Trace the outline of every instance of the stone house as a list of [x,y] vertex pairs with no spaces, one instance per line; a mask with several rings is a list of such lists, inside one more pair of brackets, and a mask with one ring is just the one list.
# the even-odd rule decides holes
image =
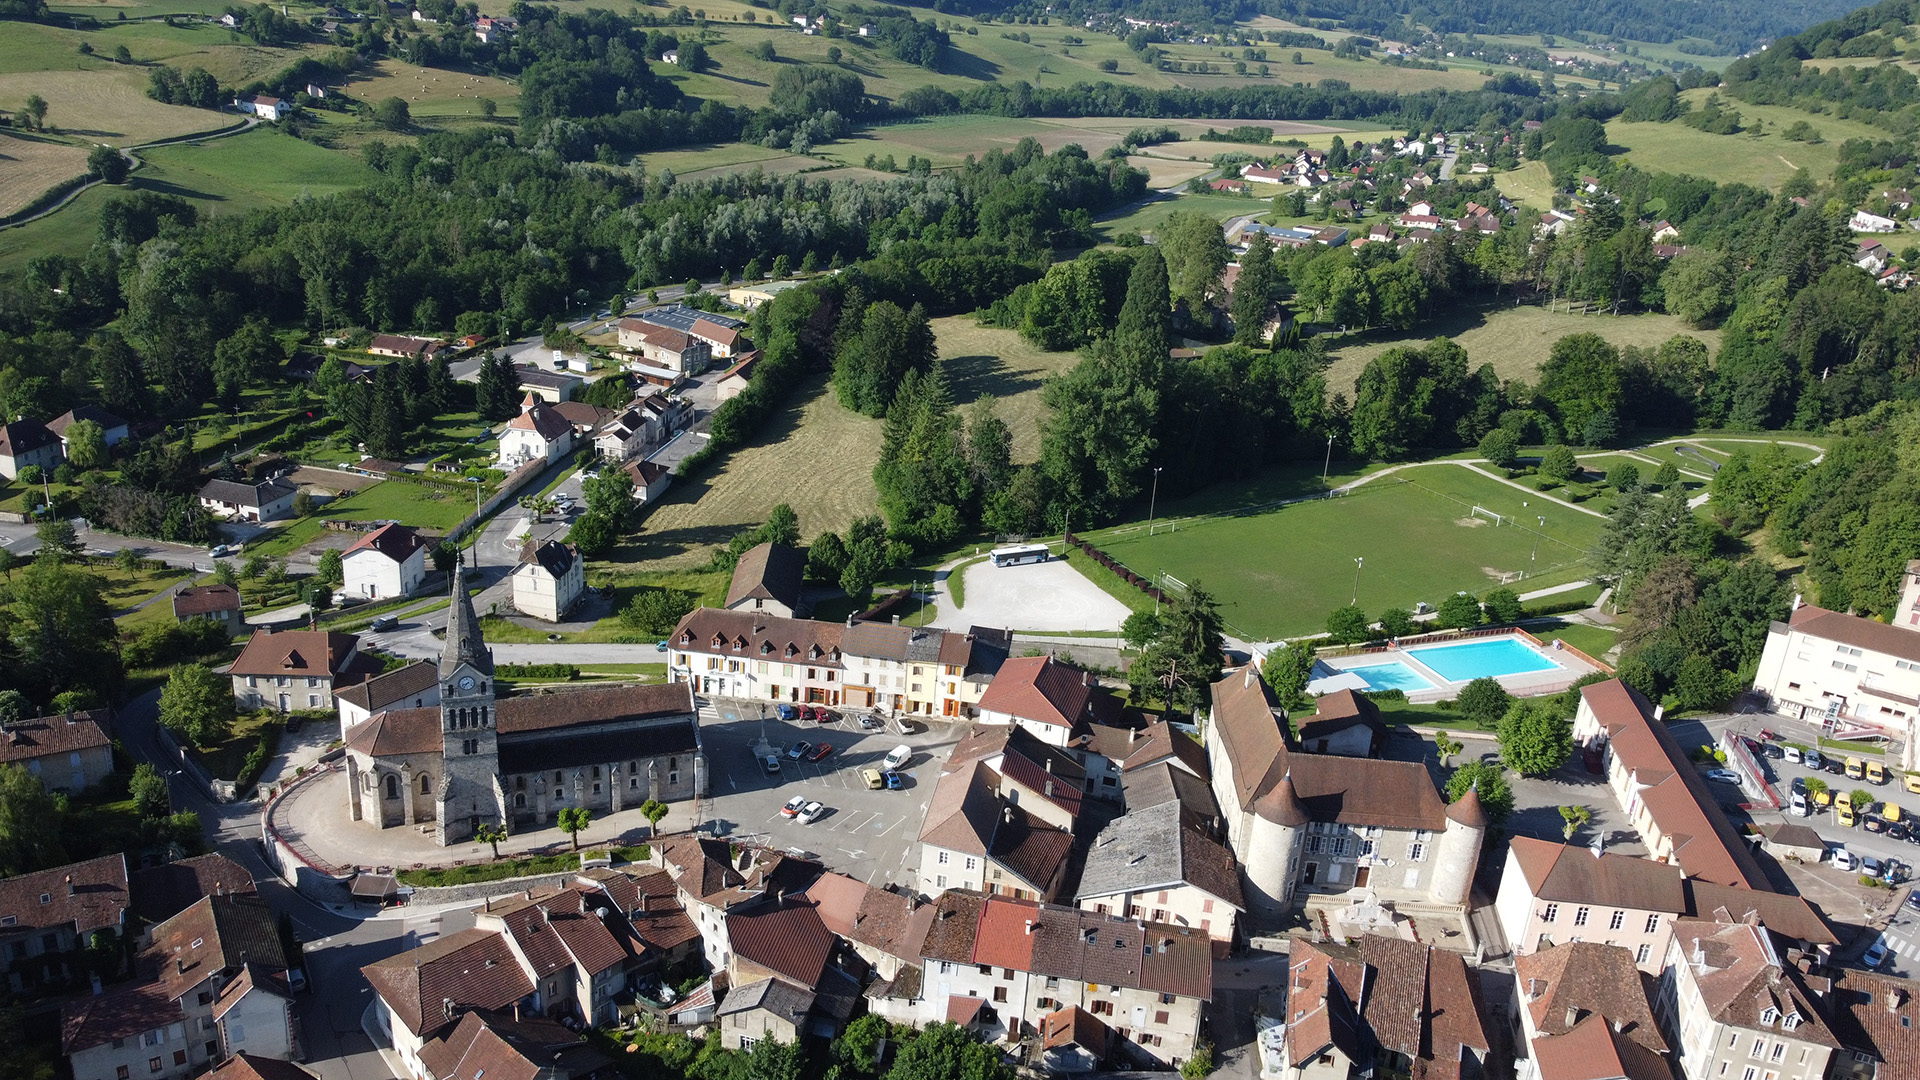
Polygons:
[[512,594],[515,608],[524,615],[556,623],[573,611],[585,594],[584,561],[577,548],[550,540],[530,547],[512,574]]
[[24,419],[0,425],[0,475],[9,480],[17,480],[21,470],[29,466],[37,466],[45,470],[53,470],[64,460],[61,440],[43,424],[35,420]]
[[127,915],[129,907],[128,874],[124,854],[113,855],[0,879],[0,972],[13,994],[26,996],[44,988],[56,988],[84,976],[68,965],[68,955],[101,931],[124,937],[129,929]]
[[352,634],[316,631],[273,631],[262,629],[254,632],[228,671],[239,706],[244,709],[270,708],[283,712],[304,709],[332,709],[335,691],[359,683],[384,669],[381,660],[359,653],[359,638]]
[[207,482],[198,493],[201,505],[216,515],[240,521],[266,523],[290,516],[298,489],[285,481],[277,479],[254,483],[216,479]]
[[241,595],[234,586],[217,583],[203,586],[182,587],[175,592],[172,599],[173,611],[177,622],[184,623],[198,618],[219,622],[230,635],[243,632],[245,625]]
[[108,731],[109,714],[103,709],[61,714],[11,722],[0,722],[0,765],[12,764],[24,767],[50,791],[79,794],[113,773],[111,738]]

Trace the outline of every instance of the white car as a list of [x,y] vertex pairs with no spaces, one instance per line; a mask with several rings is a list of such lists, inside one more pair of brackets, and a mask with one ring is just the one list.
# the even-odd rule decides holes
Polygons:
[[804,824],[810,825],[817,821],[826,811],[826,807],[820,801],[810,801],[801,809],[797,816],[797,820]]
[[1737,773],[1729,769],[1718,768],[1708,770],[1705,775],[1709,781],[1732,785],[1740,785],[1740,779]]
[[785,804],[780,812],[783,817],[793,818],[802,813],[808,802],[805,795],[796,795]]
[[1834,868],[1846,872],[1852,872],[1858,869],[1860,860],[1844,847],[1833,849],[1831,856],[1831,861]]
[[1876,935],[1875,939],[1861,956],[1861,965],[1868,970],[1877,969],[1886,960],[1889,949],[1889,944],[1883,935]]
[[1783,749],[1785,760],[1794,763],[1803,763],[1803,752],[1797,746],[1787,745]]

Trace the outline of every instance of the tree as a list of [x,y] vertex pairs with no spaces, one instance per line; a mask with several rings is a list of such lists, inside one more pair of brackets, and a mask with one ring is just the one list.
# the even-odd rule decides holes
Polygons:
[[1609,485],[1622,492],[1637,490],[1641,485],[1641,477],[1638,467],[1630,463],[1620,463],[1609,469],[1606,474],[1606,480]]
[[1480,677],[1471,681],[1461,691],[1455,700],[1455,708],[1461,715],[1482,727],[1492,727],[1507,714],[1513,703],[1513,698],[1498,681],[1490,677]]
[[1172,301],[1185,304],[1190,317],[1198,319],[1207,306],[1211,295],[1218,291],[1230,254],[1219,223],[1205,214],[1178,212],[1171,215],[1156,233],[1157,248],[1165,259]]
[[45,118],[49,107],[47,101],[38,94],[29,94],[18,111],[18,115],[29,121],[24,126],[31,130],[43,130],[45,126]]
[[658,800],[648,798],[638,809],[649,822],[654,835],[658,835],[660,822],[670,812],[667,804]]
[[117,150],[111,147],[102,145],[90,152],[87,163],[90,175],[109,184],[119,185],[125,181],[130,171],[130,165],[126,158]]
[[1822,779],[1815,777],[1806,780],[1805,785],[1806,793],[1809,801],[1818,802],[1818,797],[1826,793],[1829,789],[1829,785]]
[[1446,767],[1452,757],[1460,753],[1464,748],[1463,743],[1450,737],[1443,732],[1435,732],[1434,741],[1437,758],[1442,767]]
[[884,300],[861,307],[851,303],[845,308],[836,337],[837,351],[834,359],[833,378],[836,393],[844,406],[870,416],[885,416],[908,371],[930,370],[938,354],[927,312],[918,304],[909,310]]
[[1150,611],[1142,610],[1130,613],[1123,622],[1121,629],[1122,640],[1129,647],[1138,650],[1145,648],[1164,633],[1164,625],[1158,615]]
[[579,847],[578,834],[588,828],[591,820],[591,812],[587,807],[569,806],[560,809],[557,824],[560,829],[569,834],[573,849],[577,851]]
[[1700,247],[1688,249],[1675,257],[1659,279],[1667,311],[1696,327],[1716,326],[1735,308],[1736,261],[1725,252],[1714,248]]
[[1410,635],[1416,631],[1417,625],[1414,621],[1411,612],[1404,608],[1392,607],[1382,611],[1379,622],[1381,633],[1390,639]]
[[931,1025],[905,1042],[885,1076],[885,1080],[1013,1080],[1015,1073],[1004,1061],[999,1052],[982,1044],[963,1028],[951,1022],[942,1022]]
[[1262,675],[1283,708],[1292,708],[1305,692],[1316,657],[1316,650],[1310,642],[1300,640],[1268,653],[1262,668]]
[[1533,699],[1516,702],[1501,720],[1498,729],[1501,759],[1506,766],[1525,776],[1546,776],[1561,767],[1572,754],[1571,725],[1550,702]]
[[99,423],[93,420],[79,419],[70,424],[64,433],[68,460],[75,468],[83,471],[102,467],[108,462],[108,450],[103,429]]
[[31,696],[44,701],[64,689],[90,686],[109,695],[119,688],[122,672],[111,608],[104,599],[99,577],[51,557],[38,557],[10,583],[7,633],[12,647],[16,685]]
[[1492,464],[1504,468],[1511,468],[1517,459],[1519,447],[1519,439],[1513,431],[1503,428],[1494,428],[1481,438],[1477,448],[1478,453]]
[[47,790],[40,779],[20,764],[0,764],[0,876],[11,876],[61,864],[68,861],[60,839],[64,804]]
[[1481,626],[1483,619],[1480,602],[1469,593],[1458,592],[1443,598],[1437,610],[1437,621],[1439,626],[1446,629],[1467,629]]
[[1655,487],[1664,492],[1680,481],[1680,472],[1675,464],[1671,462],[1665,462],[1654,473],[1651,479],[1651,484]]
[[397,96],[389,96],[373,106],[373,117],[381,126],[391,131],[404,131],[411,125],[410,108],[407,101]]
[[171,673],[160,697],[158,718],[165,727],[187,738],[196,746],[207,747],[228,738],[236,718],[235,702],[230,682],[203,664],[191,663],[176,667]]
[[64,518],[51,518],[36,525],[35,534],[40,546],[35,555],[58,562],[76,559],[84,548],[72,523]]
[[669,633],[688,612],[692,611],[699,601],[697,595],[688,591],[659,587],[641,586],[620,614],[622,625],[650,635],[663,635]]
[[490,422],[508,419],[516,414],[520,403],[519,388],[519,372],[510,355],[503,351],[482,360],[477,376],[476,393],[476,406],[481,418]]
[[1563,830],[1563,840],[1571,841],[1580,828],[1592,819],[1592,810],[1586,806],[1564,805],[1557,808],[1564,821]]
[[1476,760],[1464,764],[1457,768],[1447,781],[1446,792],[1448,802],[1456,802],[1470,788],[1476,790],[1482,806],[1491,822],[1498,826],[1510,816],[1514,808],[1514,798],[1511,788],[1497,764],[1484,760]]
[[490,823],[480,825],[475,834],[475,841],[488,844],[491,848],[492,856],[496,861],[500,858],[498,844],[509,838],[508,827],[503,823],[495,824]]
[[[1217,603],[1197,580],[1182,593],[1163,606],[1163,630],[1136,663],[1162,681],[1168,707],[1192,711],[1200,708],[1211,684],[1219,679],[1225,662],[1223,623]],[[1169,690],[1164,680],[1169,673],[1177,674],[1179,683]]]
[[0,725],[18,723],[34,717],[36,712],[33,702],[17,689],[8,688],[0,691]]
[[1546,479],[1563,483],[1570,479],[1579,469],[1577,460],[1572,450],[1564,445],[1556,445],[1547,449],[1543,455],[1538,470],[1539,474]]
[[1240,261],[1240,272],[1234,284],[1231,300],[1231,312],[1235,328],[1235,341],[1241,344],[1256,346],[1264,341],[1272,294],[1276,283],[1277,273],[1273,263],[1271,247],[1264,235],[1256,234]]
[[339,548],[329,548],[321,553],[316,562],[316,576],[322,581],[336,587],[344,583],[343,556]]
[[1849,799],[1857,813],[1865,813],[1867,809],[1875,804],[1874,794],[1868,789],[1855,789],[1849,793]]
[[1504,624],[1511,624],[1520,620],[1524,613],[1524,607],[1519,597],[1512,589],[1503,587],[1492,591],[1487,595],[1483,603],[1486,612],[1493,622]]
[[837,581],[848,561],[848,551],[844,542],[837,533],[829,531],[818,535],[808,547],[806,577],[815,581],[831,583]]
[[1353,604],[1334,609],[1327,618],[1326,629],[1330,638],[1337,644],[1347,644],[1367,641],[1373,636],[1366,614],[1362,609]]
[[164,818],[172,810],[167,779],[149,762],[138,763],[129,784],[129,793],[142,819]]

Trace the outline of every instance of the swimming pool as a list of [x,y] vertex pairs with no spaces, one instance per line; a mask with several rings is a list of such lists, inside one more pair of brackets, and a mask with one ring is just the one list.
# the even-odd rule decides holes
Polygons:
[[1346,667],[1342,669],[1363,677],[1371,690],[1388,690],[1397,689],[1408,693],[1435,689],[1434,685],[1400,660],[1392,660],[1379,663]]
[[1451,682],[1465,682],[1482,677],[1497,677],[1558,669],[1560,665],[1517,638],[1507,637],[1483,640],[1459,645],[1439,646],[1409,650],[1408,655]]

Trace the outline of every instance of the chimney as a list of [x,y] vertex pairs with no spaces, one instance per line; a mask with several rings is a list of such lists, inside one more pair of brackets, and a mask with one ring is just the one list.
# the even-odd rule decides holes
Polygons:
[[1700,944],[1700,940],[1697,936],[1692,939],[1693,944],[1692,955],[1692,963],[1698,969],[1704,969],[1705,965],[1704,951]]
[[1249,664],[1243,671],[1243,688],[1250,688],[1253,684],[1253,668]]
[[1653,720],[1657,722],[1662,721],[1664,716],[1664,704],[1655,705],[1654,711]]
[[1083,670],[1082,673],[1082,679],[1083,687],[1090,686],[1090,672]]
[[75,889],[71,874],[67,874],[65,877],[66,892],[69,897],[75,895]]
[[1803,594],[1799,592],[1795,592],[1790,610],[1797,611],[1803,604]]
[[1597,836],[1590,844],[1589,848],[1596,860],[1604,854],[1605,846],[1604,836]]
[[91,992],[93,996],[100,996],[104,992],[102,983],[98,973],[90,972],[89,976],[90,980]]
[[1025,921],[1025,932],[1029,937],[1035,932],[1036,924],[1035,920],[1030,919]]
[[184,975],[186,971],[186,965],[183,958],[176,958],[176,974]]
[[1054,794],[1054,782],[1050,780],[1045,783],[1044,790],[1045,797],[1052,798]]
[[1570,1005],[1565,1011],[1565,1020],[1567,1028],[1571,1028],[1579,1022],[1581,1014],[1581,1009]]
[[640,901],[639,912],[642,914],[649,914],[650,895],[642,891],[639,897]]
[[1887,990],[1884,996],[1889,1012],[1898,1012],[1906,998],[1906,992],[1898,987]]
[[1617,1020],[1612,1020],[1612,1028],[1615,1033],[1623,1033],[1626,1025],[1623,1021]]

